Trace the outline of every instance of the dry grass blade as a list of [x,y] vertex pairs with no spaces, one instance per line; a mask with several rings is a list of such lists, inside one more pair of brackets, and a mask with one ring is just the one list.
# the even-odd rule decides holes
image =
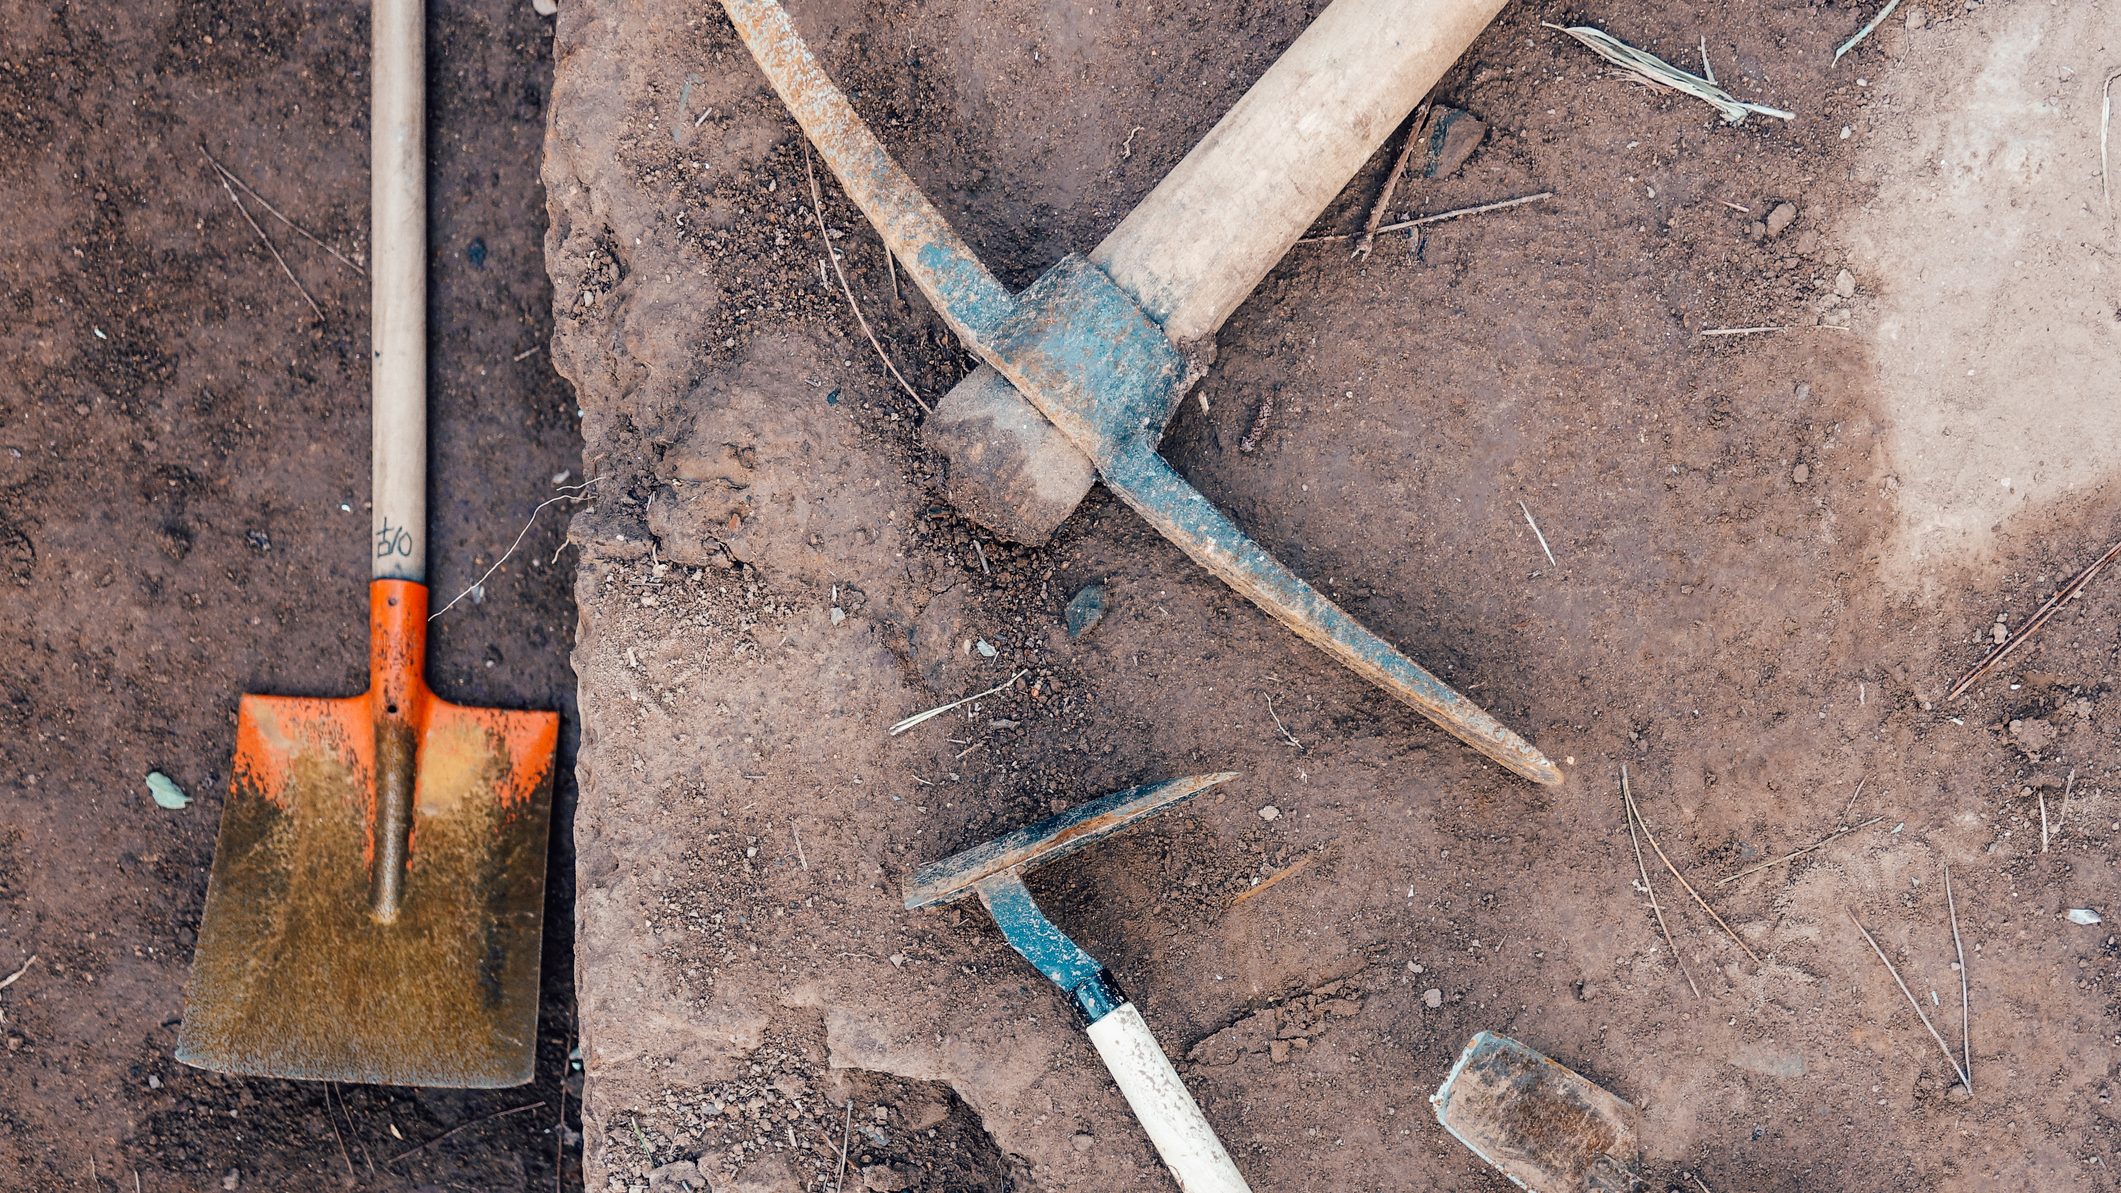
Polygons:
[[[1544,191],[1529,195],[1449,210],[1434,214],[1415,217],[1382,226],[1374,230],[1376,234],[1399,231],[1474,215],[1503,210],[1545,200],[1554,197],[1554,192]],[[1358,234],[1344,233],[1304,237],[1296,243],[1302,244],[1336,242],[1355,239]]]
[[1836,50],[1834,57],[1836,64],[1844,56],[1874,32],[1891,14],[1899,5],[1902,0],[1889,0],[1877,14],[1853,36]]
[[1988,674],[2026,640],[2042,628],[2060,607],[2084,588],[2087,583],[2116,558],[2121,558],[2121,542],[2117,542],[2103,554],[2085,567],[2044,603],[2020,631],[1990,649],[1977,664],[1966,673],[1947,694],[1946,700],[1955,699]]
[[1961,1072],[1967,1080],[1967,1089],[1971,1094],[1970,1001],[1969,977],[1959,928],[1948,863],[1943,868],[1943,879],[1962,992],[1962,1051],[1964,1062]]
[[3,979],[0,979],[0,989],[4,989],[10,986],[23,977],[39,959],[40,954],[31,954],[21,966]]
[[834,1193],[841,1193],[848,1163],[849,1146],[851,1139],[851,1121],[854,1102],[851,1097],[846,1104],[843,1120],[843,1134],[839,1150],[838,1163],[834,1179]]
[[1722,918],[1692,886],[1665,854],[1624,784],[1624,795],[1644,836],[1649,842],[1653,850],[1673,877],[1725,934],[1733,940],[1747,957],[1757,965],[1761,960],[1749,946]]
[[894,724],[889,731],[889,736],[895,736],[929,720],[991,695],[1001,692],[1028,672],[1019,670],[1008,679],[991,688],[945,705],[912,715]]
[[2054,826],[2055,835],[2059,838],[2062,833],[2064,824],[2067,818],[2073,793],[2075,773],[2073,768],[2068,774],[2065,783],[2065,790],[2061,806],[2058,811]]
[[1794,119],[1794,113],[1737,99],[1712,81],[1686,71],[1623,42],[1592,26],[1563,26],[1542,22],[1547,27],[1564,33],[1649,85],[1693,97],[1714,107],[1728,125],[1738,125],[1753,113],[1787,121]]
[[1896,968],[1873,937],[1850,910],[1847,914],[1874,952],[1885,966],[1923,1025],[1927,1029],[1963,1085],[1971,1092],[1971,1084],[1966,1073],[1936,1030],[1917,1000],[1900,976]]
[[823,216],[821,194],[806,141],[804,148],[806,173],[813,203],[812,211],[826,255],[829,259],[843,295],[860,328],[880,360],[905,393],[925,412],[933,413],[932,409],[906,380],[880,343],[859,307],[847,280],[837,252],[833,247]]
[[1550,566],[1559,566],[1542,532],[1530,512],[1525,502],[1521,500],[1517,502],[1528,525],[1532,530]]
[[1622,786],[1624,801],[1624,815],[1642,882],[1655,918],[1679,969],[1694,995],[1699,998],[1701,993],[1677,948],[1664,917],[1650,880],[1637,836],[1635,811],[1629,787],[1626,767],[1622,766]]
[[1846,826],[1811,844],[1759,864],[1717,881],[1716,886],[1723,886],[1813,852],[1843,836],[1882,823],[1885,818],[1881,816],[1873,818],[1860,824]]
[[219,180],[241,216],[278,264],[284,274],[319,320],[323,319],[321,308],[295,275],[275,244],[242,203],[225,172],[220,172]]
[[1697,332],[1698,336],[1706,338],[1738,336],[1779,332],[1789,330],[1788,327],[1776,325],[1761,325],[1755,326],[1707,328]]

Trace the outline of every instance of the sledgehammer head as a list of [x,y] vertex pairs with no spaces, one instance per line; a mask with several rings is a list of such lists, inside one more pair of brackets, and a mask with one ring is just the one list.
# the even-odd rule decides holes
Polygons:
[[1484,1031],[1473,1037],[1431,1102],[1441,1124],[1455,1137],[1518,1186],[1536,1193],[1634,1193],[1641,1188],[1636,1124],[1639,1114],[1632,1105],[1514,1039]]
[[1236,772],[1222,772],[1169,780],[1120,791],[1091,801],[920,868],[906,888],[905,907],[917,909],[970,896],[980,881],[1008,873],[1018,875],[1073,853],[1139,819],[1178,804],[1207,789],[1236,777]]

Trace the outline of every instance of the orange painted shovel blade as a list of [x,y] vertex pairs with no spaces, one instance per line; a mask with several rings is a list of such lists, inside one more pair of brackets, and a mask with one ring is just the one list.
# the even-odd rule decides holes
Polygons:
[[[525,1083],[533,1077],[545,859],[558,722],[556,714],[453,706],[430,695],[418,675],[424,643],[425,589],[405,582],[380,581],[373,588],[371,692],[347,700],[244,696],[239,711],[235,773],[212,869],[177,1055],[186,1064],[217,1071],[300,1079],[435,1086],[498,1087]],[[379,789],[386,803],[392,750],[411,744],[411,815],[394,915],[376,914],[375,873],[393,851],[379,847]],[[378,741],[384,742],[384,783],[379,788]]]

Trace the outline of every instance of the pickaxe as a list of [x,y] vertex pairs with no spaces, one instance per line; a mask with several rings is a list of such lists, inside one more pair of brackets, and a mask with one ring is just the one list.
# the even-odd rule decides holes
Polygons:
[[[1500,7],[1502,0],[1336,0],[1158,190],[1099,249],[1100,263],[1071,253],[1019,295],[1011,295],[981,263],[888,153],[815,61],[777,0],[721,0],[740,36],[808,137],[928,300],[998,380],[970,379],[994,409],[1028,400],[1051,432],[1089,462],[1113,492],[1195,560],[1289,627],[1499,764],[1537,783],[1560,784],[1561,771],[1529,743],[1337,607],[1251,540],[1161,458],[1157,445],[1193,371],[1185,349],[1207,338]],[[1088,490],[1064,476],[1033,477],[1027,484],[1061,494],[1063,515]],[[1006,414],[1029,439],[1043,452],[1049,438],[1021,414]]]

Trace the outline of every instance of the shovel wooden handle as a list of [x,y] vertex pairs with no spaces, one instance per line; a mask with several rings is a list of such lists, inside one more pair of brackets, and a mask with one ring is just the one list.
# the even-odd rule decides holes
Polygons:
[[372,300],[372,578],[424,582],[426,553],[426,216],[423,0],[375,0],[372,5],[371,260]]

